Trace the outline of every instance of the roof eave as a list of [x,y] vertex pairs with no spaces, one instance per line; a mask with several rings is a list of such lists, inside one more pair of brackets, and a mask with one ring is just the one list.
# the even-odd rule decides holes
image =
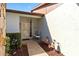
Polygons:
[[56,3],[43,3],[33,9],[32,12],[35,10],[46,7],[51,5],[58,4]]
[[18,13],[23,14],[27,14],[37,16],[44,16],[44,14],[36,13],[27,12],[23,11],[14,10],[10,9],[6,9],[6,12]]

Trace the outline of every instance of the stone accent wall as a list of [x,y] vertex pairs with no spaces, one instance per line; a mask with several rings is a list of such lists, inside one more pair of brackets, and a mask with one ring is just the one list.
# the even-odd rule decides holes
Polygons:
[[5,33],[6,27],[6,4],[4,3],[0,3],[0,55],[5,55],[5,41],[6,31]]

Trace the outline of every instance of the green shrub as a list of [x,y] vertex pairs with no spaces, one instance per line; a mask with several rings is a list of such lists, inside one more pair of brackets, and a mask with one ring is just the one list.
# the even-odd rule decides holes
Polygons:
[[10,36],[11,42],[10,40],[10,44],[12,44],[13,40],[14,39],[18,41],[19,42],[17,42],[19,47],[21,40],[21,34],[19,33],[8,33],[6,34],[9,38]]
[[19,33],[7,33],[6,36],[9,36],[11,39],[15,39],[13,38],[17,39],[21,39],[21,34]]
[[[19,33],[7,33],[6,36],[10,37],[10,39],[7,43],[7,45],[10,47],[6,47],[8,48],[6,49],[10,51],[8,53],[12,54],[15,49],[20,47],[21,42],[20,44],[21,40],[21,34]],[[15,42],[16,41],[18,42]]]

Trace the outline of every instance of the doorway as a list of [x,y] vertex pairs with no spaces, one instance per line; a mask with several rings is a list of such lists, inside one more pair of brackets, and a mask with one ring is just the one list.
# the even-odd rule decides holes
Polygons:
[[30,18],[28,17],[20,17],[20,25],[21,35],[21,39],[29,39],[30,37]]
[[21,39],[29,39],[34,35],[40,33],[40,18],[27,17],[20,17],[20,29],[21,35]]

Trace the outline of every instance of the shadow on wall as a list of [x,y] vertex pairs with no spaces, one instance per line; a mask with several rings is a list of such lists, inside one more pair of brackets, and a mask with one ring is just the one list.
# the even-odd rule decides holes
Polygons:
[[42,20],[41,23],[42,21],[41,26],[41,40],[49,45],[48,47],[50,48],[51,47],[55,48],[56,51],[61,52],[60,45],[60,43],[53,39],[52,38],[49,28],[47,21],[45,17],[44,16]]
[[53,42],[52,39],[49,29],[46,18],[44,16],[41,22],[41,39],[42,41],[46,41],[47,38],[48,40],[48,42],[51,43]]

